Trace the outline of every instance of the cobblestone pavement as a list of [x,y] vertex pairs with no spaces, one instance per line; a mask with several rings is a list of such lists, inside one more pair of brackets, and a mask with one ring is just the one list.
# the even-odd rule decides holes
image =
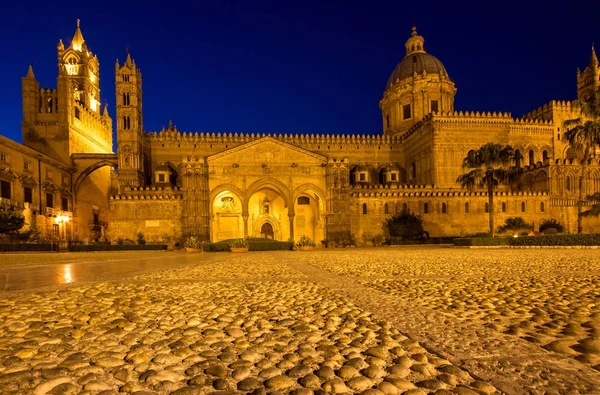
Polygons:
[[[94,268],[106,259],[126,270],[115,274],[108,270],[95,280],[74,278],[73,283],[37,289],[0,293],[0,393],[15,394],[136,394],[285,393],[391,394],[594,393],[600,386],[598,337],[599,267],[590,250],[484,251],[433,248],[429,249],[387,248],[232,254],[168,254],[158,257],[100,254],[72,257],[71,267]],[[14,264],[4,260],[0,267],[14,274],[30,269],[41,254],[19,256]],[[39,267],[50,269],[62,266],[58,260]]]

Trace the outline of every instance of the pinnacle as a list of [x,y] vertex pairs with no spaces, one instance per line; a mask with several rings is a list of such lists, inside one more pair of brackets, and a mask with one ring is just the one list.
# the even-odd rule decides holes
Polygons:
[[598,58],[595,51],[594,44],[592,44],[592,50],[590,62],[590,66],[594,66],[597,67],[599,63]]
[[28,68],[28,71],[26,77],[27,78],[35,79],[34,73],[33,70],[32,64],[30,64]]
[[81,51],[82,47],[85,42],[80,27],[80,21],[78,18],[77,23],[77,28],[72,40],[71,44],[72,48],[76,50]]

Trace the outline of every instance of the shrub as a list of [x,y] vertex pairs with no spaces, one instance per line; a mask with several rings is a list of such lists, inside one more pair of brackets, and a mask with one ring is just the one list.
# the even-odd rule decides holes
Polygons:
[[188,248],[192,248],[199,249],[203,248],[203,244],[200,239],[196,236],[192,235],[185,239],[184,246],[184,247]]
[[454,239],[454,246],[495,246],[499,245],[520,246],[596,246],[600,245],[600,234],[563,234],[561,235],[558,234],[554,235],[546,235],[522,237],[509,237],[487,238],[460,238]]
[[306,246],[315,247],[316,245],[314,241],[310,238],[307,236],[304,235],[300,237],[300,239],[296,242],[296,246],[299,247]]
[[11,208],[0,207],[0,234],[8,233],[17,231],[22,228],[25,222],[24,217],[20,212],[18,212]]
[[372,240],[373,246],[380,246],[383,244],[385,239],[382,233],[380,233],[374,236],[373,236]]
[[479,232],[469,237],[472,238],[489,238],[491,237],[491,233],[487,232]]
[[146,241],[143,233],[139,232],[137,235],[137,241],[138,245],[145,245],[146,243]]
[[513,237],[497,237],[491,238],[493,237],[486,238],[481,237],[477,238],[460,238],[454,239],[454,246],[497,246],[508,245]]
[[385,224],[391,237],[400,237],[408,239],[415,239],[423,237],[424,232],[422,223],[423,221],[422,217],[413,213],[408,208],[387,219]]
[[539,231],[545,234],[549,234],[544,231],[551,229],[555,229],[557,234],[558,233],[562,233],[564,230],[564,228],[557,220],[553,219],[541,219],[539,227]]
[[547,235],[527,237],[512,238],[509,245],[518,246],[595,246],[600,245],[600,234],[557,234],[553,235]]
[[500,233],[504,233],[512,231],[532,230],[532,225],[524,221],[522,217],[511,217],[506,219],[505,224],[499,227],[497,230]]
[[[270,239],[260,238],[249,238],[244,240],[247,240],[249,251],[262,251],[285,250],[291,250],[294,243],[290,241],[283,242]],[[225,252],[230,250],[230,244],[235,240],[229,239],[231,240],[224,240],[214,243],[208,243],[204,244],[204,252]]]
[[229,243],[230,248],[243,248],[248,247],[248,242],[247,240],[243,238],[238,238],[240,239],[235,239]]
[[127,245],[93,244],[86,245],[80,244],[69,244],[68,250],[72,252],[80,252],[103,251],[130,251],[153,250],[167,250],[167,245],[160,245],[156,244],[148,245],[131,244]]

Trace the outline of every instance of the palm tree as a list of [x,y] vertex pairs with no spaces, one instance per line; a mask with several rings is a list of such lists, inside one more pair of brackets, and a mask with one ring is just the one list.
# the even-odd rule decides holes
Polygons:
[[494,217],[493,190],[500,184],[507,183],[515,177],[518,171],[516,168],[511,168],[510,163],[514,155],[513,149],[508,145],[504,146],[490,142],[475,150],[471,150],[463,160],[463,169],[470,169],[470,171],[457,177],[457,181],[464,188],[473,189],[477,187],[483,187],[487,188],[488,198],[489,225],[491,237],[494,237]]
[[574,105],[580,108],[580,118],[565,121],[564,125],[568,129],[563,138],[575,149],[580,160],[581,170],[579,177],[578,188],[579,188],[577,206],[577,232],[582,233],[582,216],[584,200],[584,183],[586,167],[590,158],[594,156],[596,149],[600,147],[600,93],[596,92],[584,100],[575,100]]
[[592,216],[599,217],[600,215],[600,192],[595,192],[594,194],[590,195],[589,194],[586,198],[587,202],[594,201],[597,203],[592,204],[591,208],[585,211],[582,211],[581,216],[584,217]]

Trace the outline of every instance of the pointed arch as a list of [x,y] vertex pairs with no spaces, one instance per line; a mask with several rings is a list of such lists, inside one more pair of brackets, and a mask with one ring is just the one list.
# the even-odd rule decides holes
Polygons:
[[278,192],[284,201],[285,207],[290,207],[290,192],[288,188],[280,181],[271,177],[260,179],[251,184],[246,190],[244,198],[244,206],[248,207],[248,201],[251,196],[256,192],[261,189],[265,188],[269,188],[274,190]]

